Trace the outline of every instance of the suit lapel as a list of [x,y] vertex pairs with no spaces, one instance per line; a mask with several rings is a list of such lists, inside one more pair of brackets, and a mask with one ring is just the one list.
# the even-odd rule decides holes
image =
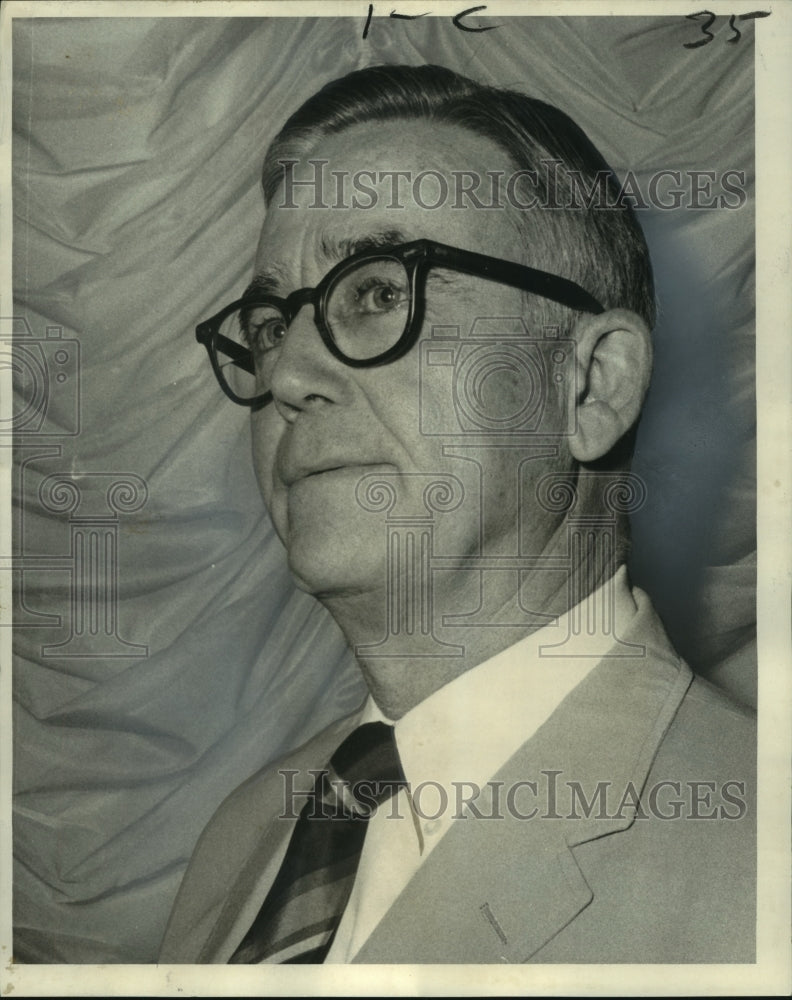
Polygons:
[[[639,610],[625,639],[639,639],[643,653],[632,658],[606,657],[492,779],[485,804],[477,800],[481,814],[503,818],[457,820],[427,859],[355,957],[355,962],[499,963],[528,961],[590,903],[594,895],[574,856],[575,846],[627,830],[635,820],[637,800],[658,747],[693,677],[673,652],[645,595],[637,593]],[[487,808],[495,782],[501,783],[499,808]]]
[[[254,804],[249,819],[263,831],[252,853],[240,859],[238,874],[225,897],[224,903],[196,961],[201,962],[227,963],[255,918],[282,863],[299,813],[305,801],[301,794],[312,791],[315,776],[312,772],[325,766],[333,752],[357,723],[359,712],[333,724],[289,757],[263,772],[258,781],[259,787],[251,791],[251,800]],[[296,772],[289,775],[289,787],[295,798],[286,809],[283,774],[287,772]],[[282,818],[285,812],[291,818]]]

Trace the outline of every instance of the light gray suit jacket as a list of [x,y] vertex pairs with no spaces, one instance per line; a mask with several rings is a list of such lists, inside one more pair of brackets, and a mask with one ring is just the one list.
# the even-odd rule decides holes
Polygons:
[[[691,673],[672,649],[647,597],[635,590],[639,610],[623,640],[644,644],[645,655],[605,658],[493,778],[502,783],[500,819],[457,819],[354,958],[361,963],[491,963],[514,962],[614,963],[753,962],[755,950],[755,728],[752,714]],[[314,781],[309,770],[323,767],[355,721],[354,717],[335,723],[285,760],[253,776],[228,797],[201,836],[174,905],[159,957],[162,963],[226,962],[251,924],[283,859],[294,821],[279,819],[284,797],[280,767],[299,771],[294,786],[307,791]],[[536,782],[537,795],[524,785],[510,809],[503,807],[507,790],[524,781]]]

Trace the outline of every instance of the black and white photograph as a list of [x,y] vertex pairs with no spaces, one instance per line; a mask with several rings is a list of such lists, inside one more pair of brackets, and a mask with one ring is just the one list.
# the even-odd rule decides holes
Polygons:
[[549,3],[27,2],[1,6],[3,282],[0,291],[2,854],[3,992],[18,995],[649,995],[789,993],[790,979],[790,322],[790,51],[792,8],[786,4]]

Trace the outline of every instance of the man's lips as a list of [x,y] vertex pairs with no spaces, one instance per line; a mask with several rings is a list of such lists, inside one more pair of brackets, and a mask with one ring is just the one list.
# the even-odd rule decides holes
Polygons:
[[286,487],[290,488],[298,483],[310,480],[318,480],[323,476],[339,473],[356,473],[362,476],[378,470],[382,471],[394,469],[392,465],[379,459],[366,460],[352,457],[345,459],[324,460],[321,464],[301,465],[282,470],[280,478]]

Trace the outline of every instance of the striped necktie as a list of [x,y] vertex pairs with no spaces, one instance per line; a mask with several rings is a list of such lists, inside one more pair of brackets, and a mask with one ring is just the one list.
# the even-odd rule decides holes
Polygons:
[[357,870],[368,821],[378,805],[388,800],[406,783],[398,757],[393,727],[379,721],[358,726],[341,744],[331,759],[329,769],[318,777],[312,793],[298,818],[281,868],[253,924],[229,962],[233,963],[323,963],[349,898]]

